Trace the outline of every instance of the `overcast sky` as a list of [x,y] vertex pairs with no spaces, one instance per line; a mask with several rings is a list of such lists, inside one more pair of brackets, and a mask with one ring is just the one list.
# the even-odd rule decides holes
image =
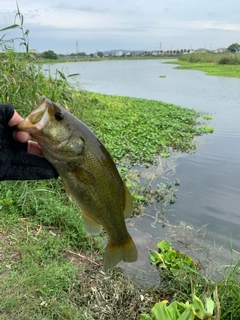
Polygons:
[[[240,43],[240,0],[87,0],[43,0],[39,1],[29,0],[17,0],[21,12],[24,16],[24,27],[30,30],[30,48],[42,52],[51,49],[57,53],[76,53],[77,43],[79,52],[93,53],[112,49],[141,50],[196,49],[200,48],[215,49],[221,47],[227,47],[231,44],[236,42]],[[0,28],[6,27],[14,23],[16,11],[16,0],[0,0]],[[20,32],[14,31],[9,36],[20,36]],[[1,32],[0,38],[5,33]]]

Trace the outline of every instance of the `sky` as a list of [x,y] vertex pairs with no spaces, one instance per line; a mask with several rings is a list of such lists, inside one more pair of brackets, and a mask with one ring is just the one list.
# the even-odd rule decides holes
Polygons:
[[[18,5],[24,17],[24,28],[30,30],[29,37],[29,49],[35,49],[40,53],[50,49],[59,54],[66,54],[79,52],[94,53],[98,51],[117,50],[123,49],[128,50],[173,50],[207,48],[211,50],[228,46],[233,43],[240,42],[240,0],[87,0],[43,0],[39,1],[29,0],[18,0]],[[17,9],[16,0],[0,0],[0,29],[13,25]],[[0,39],[5,34],[4,39],[21,37],[21,33],[16,29],[11,31],[0,32]]]

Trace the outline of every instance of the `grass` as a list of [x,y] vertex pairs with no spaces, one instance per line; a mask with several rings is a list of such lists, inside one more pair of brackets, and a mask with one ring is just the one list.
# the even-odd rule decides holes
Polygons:
[[[0,252],[1,262],[0,267],[1,281],[0,320],[17,319],[67,319],[71,320],[78,319],[120,319],[129,318],[130,313],[136,320],[138,313],[149,310],[149,302],[154,303],[154,295],[150,296],[145,289],[140,288],[134,283],[124,277],[120,269],[115,269],[104,274],[101,267],[101,262],[97,259],[83,258],[86,256],[75,254],[66,250],[66,238],[58,233],[54,234],[50,228],[40,226],[29,222],[26,229],[26,220],[12,219],[11,230],[1,229],[0,238]],[[146,297],[144,302],[140,303],[140,294]]]
[[219,299],[221,303],[222,307],[222,318],[220,319],[240,319],[240,260],[234,265],[232,265],[228,267],[224,270],[222,280],[218,283],[219,291]]
[[211,53],[192,53],[194,54],[184,55],[180,56],[177,62],[167,62],[170,63],[175,63],[179,65],[176,69],[189,70],[197,70],[205,72],[208,75],[218,76],[231,77],[235,77],[240,78],[240,54],[236,53],[223,53],[219,54]]
[[179,56],[179,60],[194,63],[215,63],[221,65],[225,64],[232,65],[240,65],[240,55],[237,53],[226,52],[224,53],[217,53],[208,52],[204,53],[197,53],[187,54]]
[[[0,319],[9,319],[10,317],[14,319],[44,319],[46,315],[47,320],[50,316],[57,319],[71,319],[71,314],[77,310],[69,305],[68,292],[70,285],[74,282],[76,275],[74,268],[68,260],[63,258],[63,254],[62,247],[66,245],[61,237],[50,236],[47,230],[42,229],[40,233],[36,236],[37,231],[35,226],[29,223],[29,228],[27,233],[23,222],[16,221],[14,225],[14,229],[5,237],[2,240],[4,263],[1,264],[1,286]],[[18,226],[17,235],[16,232],[16,226]]]
[[[39,65],[40,64],[49,64],[73,62],[88,62],[101,61],[130,60],[147,60],[151,59],[152,60],[173,59],[177,59],[180,55],[159,55],[155,56],[151,55],[144,55],[138,56],[132,55],[130,56],[124,56],[116,57],[118,56],[106,57],[89,57],[69,58],[63,58],[59,57],[59,58],[55,60],[49,59],[42,59],[38,60]],[[36,59],[39,59],[38,55],[34,55]]]

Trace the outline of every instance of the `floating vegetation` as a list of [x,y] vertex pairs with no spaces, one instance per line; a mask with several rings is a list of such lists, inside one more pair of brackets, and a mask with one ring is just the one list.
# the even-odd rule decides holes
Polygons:
[[[81,116],[85,121],[95,132],[99,138],[109,150],[116,162],[125,165],[148,165],[155,162],[157,154],[161,154],[164,157],[168,157],[172,151],[193,152],[196,150],[196,143],[194,137],[214,131],[212,128],[201,130],[201,124],[203,120],[200,113],[193,109],[184,108],[159,101],[143,99],[92,93],[82,93],[76,94],[80,101],[83,94],[85,98],[86,110]],[[82,110],[82,102],[80,108],[72,109],[77,117]]]

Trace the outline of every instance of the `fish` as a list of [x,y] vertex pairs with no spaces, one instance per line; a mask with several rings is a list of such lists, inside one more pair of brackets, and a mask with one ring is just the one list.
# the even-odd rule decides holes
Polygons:
[[51,163],[58,173],[61,178],[67,194],[70,199],[74,199],[80,208],[84,227],[87,233],[94,235],[99,234],[103,228],[107,235],[108,240],[103,257],[103,266],[105,270],[112,268],[121,261],[129,263],[137,260],[138,254],[136,246],[126,227],[125,218],[129,218],[133,211],[133,204],[131,195],[120,175],[111,155],[90,128],[83,122],[77,118],[59,104],[55,103],[43,96],[38,106],[17,126],[18,130],[25,131],[29,133],[38,143],[41,147],[45,158]]

